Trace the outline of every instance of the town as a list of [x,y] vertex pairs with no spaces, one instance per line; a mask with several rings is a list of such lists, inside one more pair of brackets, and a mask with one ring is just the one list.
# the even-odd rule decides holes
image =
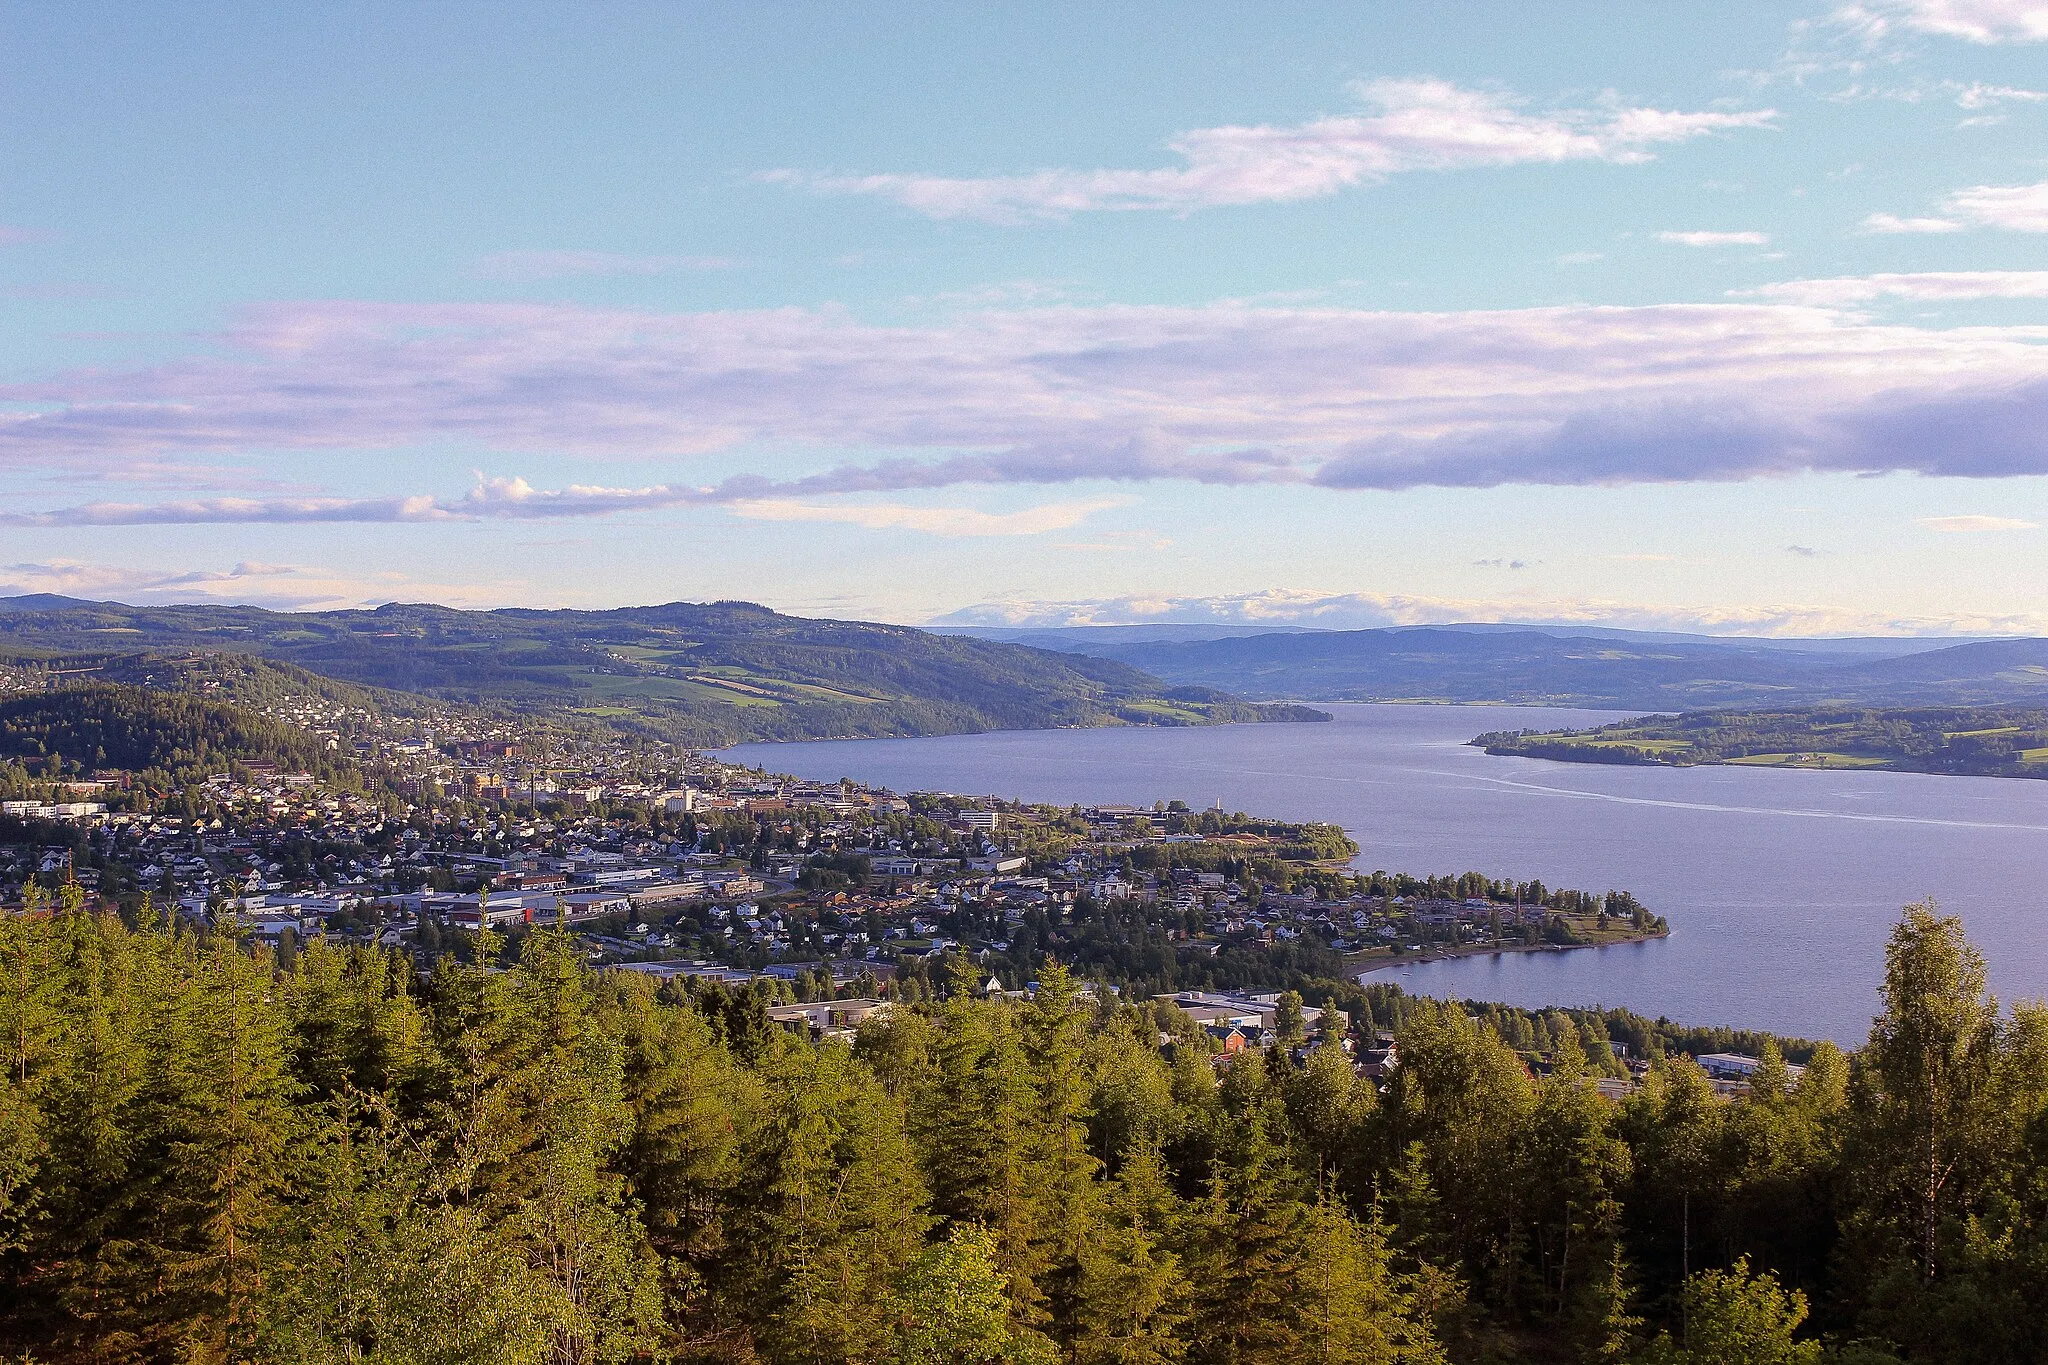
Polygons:
[[401,717],[296,694],[261,709],[347,764],[324,775],[245,758],[170,790],[161,775],[98,767],[44,781],[0,804],[0,888],[16,903],[31,882],[51,893],[65,885],[133,917],[141,907],[240,932],[290,951],[318,934],[412,952],[422,962],[485,950],[509,962],[535,926],[571,930],[591,963],[672,977],[770,983],[788,1001],[891,996],[899,979],[969,971],[991,989],[1024,990],[1048,953],[1111,990],[1277,993],[1309,977],[1336,980],[1408,955],[1608,942],[1663,933],[1663,922],[1625,892],[1583,893],[1468,874],[1431,877],[1354,870],[1359,849],[1340,828],[1167,803],[1066,807],[783,777],[670,745],[456,712]]

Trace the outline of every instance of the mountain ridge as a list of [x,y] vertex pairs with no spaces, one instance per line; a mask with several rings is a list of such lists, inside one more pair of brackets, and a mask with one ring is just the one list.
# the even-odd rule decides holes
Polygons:
[[593,611],[529,608],[472,611],[429,603],[390,603],[373,609],[291,612],[227,605],[137,606],[39,598],[0,600],[0,650],[23,655],[195,652],[245,653],[289,664],[330,679],[429,699],[508,711],[569,713],[694,746],[714,746],[745,739],[808,739],[1121,724],[1179,725],[1325,718],[1307,709],[1250,704],[1215,688],[1166,684],[1122,662],[1004,643],[937,635],[906,626],[793,617],[747,602],[671,603]]
[[1689,710],[1841,701],[1873,705],[1997,704],[2048,700],[2048,639],[1975,639],[1890,655],[1837,648],[1803,648],[1739,637],[1707,637],[1706,641],[1558,635],[1545,630],[1471,630],[1449,627],[1397,627],[1362,631],[1277,634],[1202,641],[1100,645],[1089,652],[1138,667],[1173,684],[1216,687],[1251,699],[1287,698],[1302,701],[1426,700]]

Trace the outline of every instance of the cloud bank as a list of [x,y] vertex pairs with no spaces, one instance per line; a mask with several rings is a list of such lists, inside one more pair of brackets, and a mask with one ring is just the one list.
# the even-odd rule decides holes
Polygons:
[[1306,590],[1277,589],[1224,596],[1137,596],[1062,602],[1012,600],[977,604],[933,619],[931,625],[1033,627],[1153,624],[1237,624],[1309,627],[1338,630],[1477,622],[1599,626],[1633,629],[1797,637],[1855,634],[1908,635],[1949,634],[1992,635],[2048,632],[2048,617],[2033,614],[1902,617],[1816,605],[1772,604],[1702,607],[1627,603],[1595,598],[1462,598],[1404,594],[1324,593]]
[[1789,281],[1745,290],[1730,291],[1729,296],[1826,307],[1837,307],[1889,298],[1931,302],[2048,298],[2048,271],[1961,271],[1955,272],[1879,273],[1874,275]]
[[[1934,328],[1879,322],[1809,302],[1564,308],[1444,313],[1230,307],[1049,308],[972,314],[937,326],[878,327],[806,310],[667,315],[532,305],[280,304],[251,310],[213,353],[128,372],[79,371],[0,390],[0,462],[20,470],[108,472],[253,451],[318,453],[463,445],[495,454],[682,462],[767,452],[823,455],[827,467],[799,477],[535,487],[518,478],[479,479],[465,494],[193,499],[155,504],[99,502],[4,517],[12,525],[577,517],[648,508],[928,490],[958,485],[1162,480],[1384,489],[1728,480],[1811,471],[1993,476],[2048,473],[2048,331],[2035,327]],[[1829,293],[2032,288],[2012,271],[1786,285]]]
[[1528,113],[1510,96],[1433,79],[1400,79],[1358,84],[1353,91],[1373,113],[1327,117],[1292,126],[1227,126],[1186,131],[1167,144],[1185,164],[1167,169],[1043,170],[1021,175],[965,178],[919,174],[829,175],[786,169],[763,172],[756,179],[832,194],[883,197],[932,218],[1014,223],[1063,218],[1078,212],[1151,210],[1183,213],[1203,208],[1319,198],[1403,172],[1575,161],[1637,162],[1650,159],[1652,148],[1723,131],[1769,127],[1775,112],[1678,112],[1621,107]]
[[869,529],[907,529],[950,538],[1031,536],[1074,527],[1096,512],[1124,504],[1120,498],[1049,504],[1008,513],[992,513],[971,508],[917,506],[898,504],[813,504],[784,499],[738,500],[729,505],[736,515],[755,520],[846,523]]
[[398,572],[349,572],[323,566],[242,561],[225,570],[192,570],[104,564],[68,559],[0,564],[0,596],[48,593],[141,605],[196,602],[261,606],[276,610],[322,610],[373,606],[392,601],[432,601],[452,606],[489,607],[531,595],[532,585],[518,579],[490,584],[450,584],[418,581]]
[[2039,523],[2007,516],[1969,514],[1920,518],[1918,524],[1928,529],[1944,533],[1973,533],[2039,530]]

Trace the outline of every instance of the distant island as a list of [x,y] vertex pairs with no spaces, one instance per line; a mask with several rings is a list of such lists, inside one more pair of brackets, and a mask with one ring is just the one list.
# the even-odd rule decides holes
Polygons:
[[2048,710],[2008,708],[1940,708],[1884,709],[1812,707],[1756,712],[1707,711],[1642,718],[1578,730],[1490,732],[1469,741],[1491,754],[1527,756],[1568,762],[1677,766],[1719,764],[1826,769],[1873,769],[1961,775],[2048,778]]

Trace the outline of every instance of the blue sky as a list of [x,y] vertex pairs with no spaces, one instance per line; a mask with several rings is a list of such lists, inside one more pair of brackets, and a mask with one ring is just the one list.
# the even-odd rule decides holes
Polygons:
[[0,5],[0,590],[321,607],[397,601],[583,606],[738,596],[798,612],[919,622],[1579,620],[1732,632],[2048,631],[2048,0],[1868,0],[1852,6],[1557,4],[1402,6]]

